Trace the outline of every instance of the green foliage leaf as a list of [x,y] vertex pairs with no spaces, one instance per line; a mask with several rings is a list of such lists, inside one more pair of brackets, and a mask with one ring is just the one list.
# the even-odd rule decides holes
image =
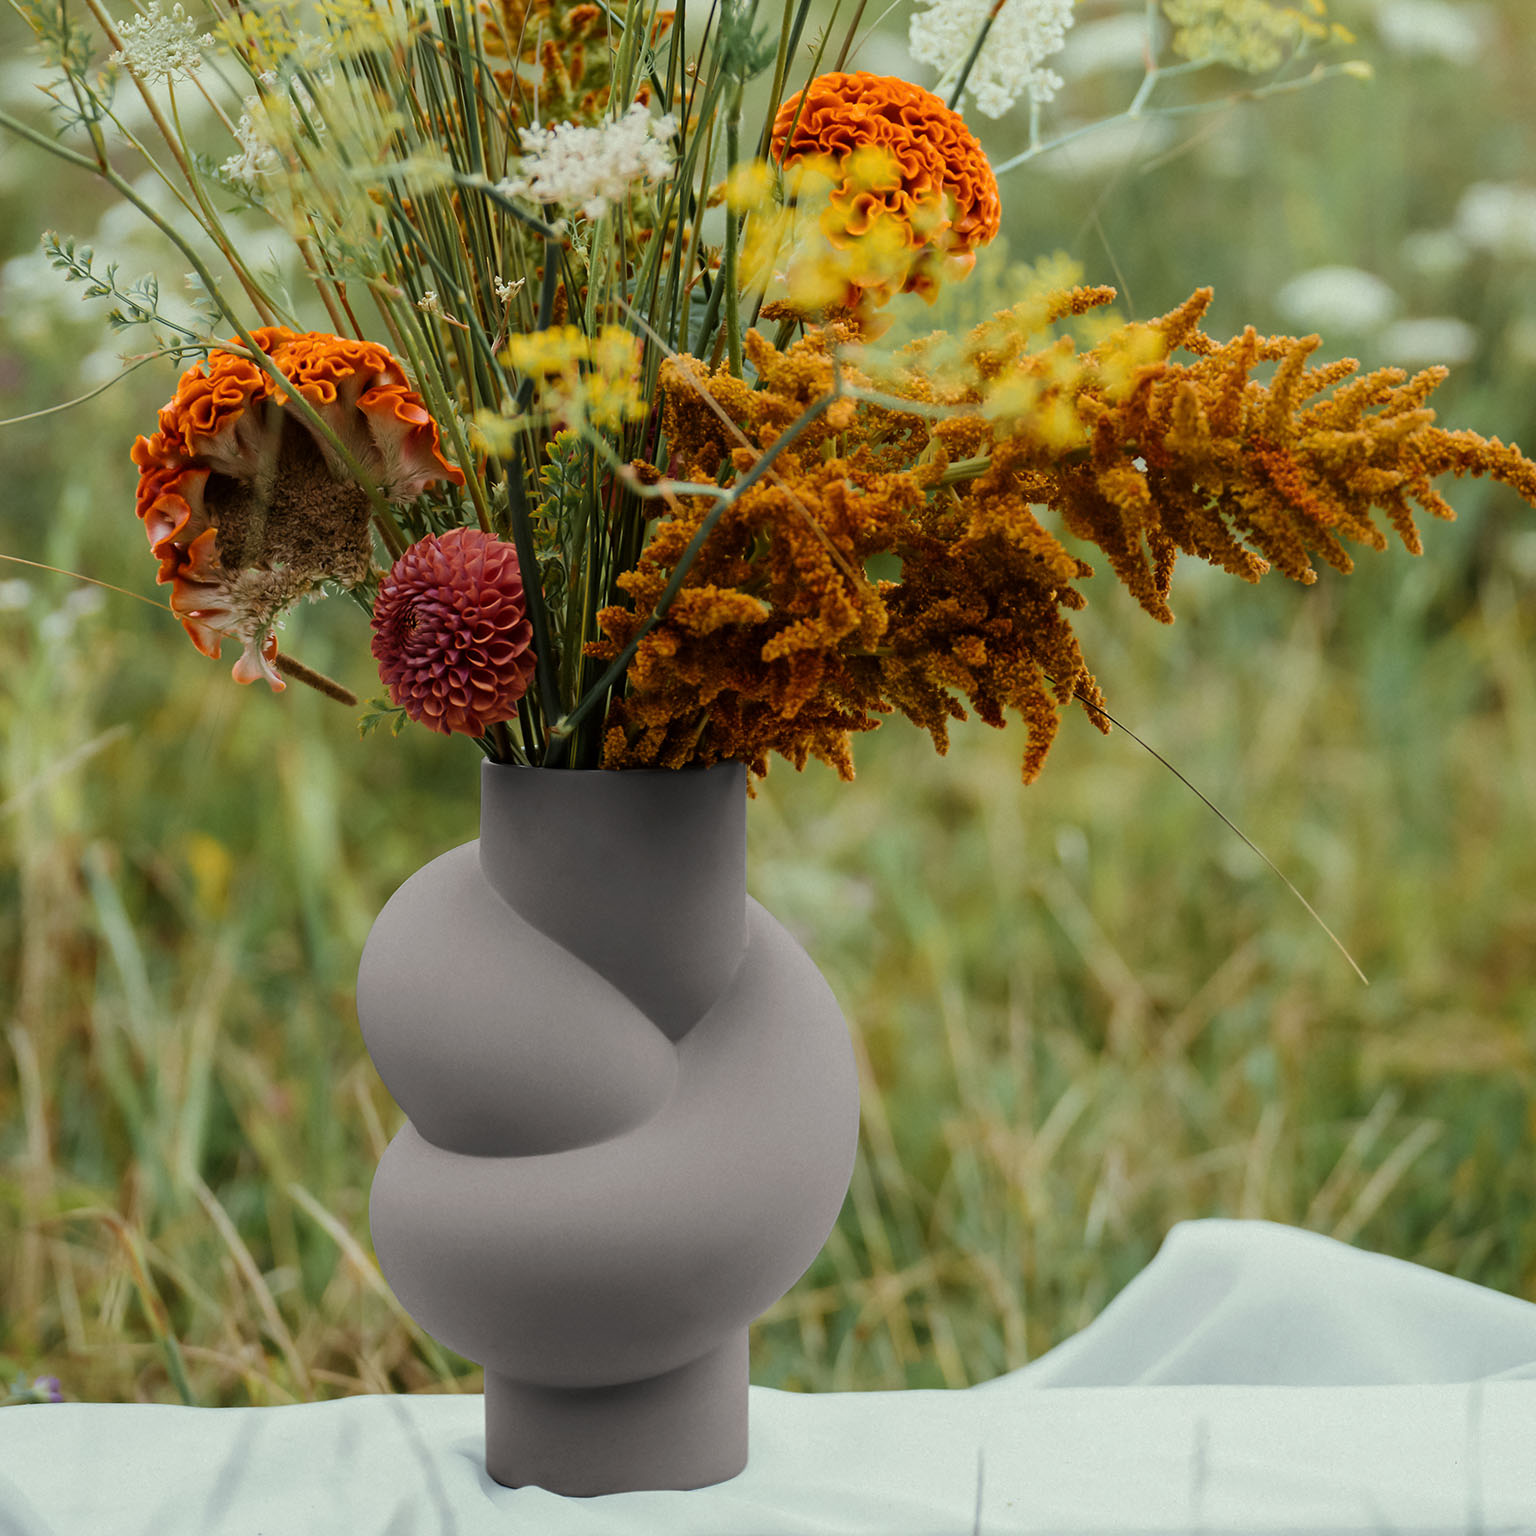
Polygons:
[[42,237],[42,247],[51,265],[63,273],[66,281],[85,283],[84,299],[103,298],[117,300],[117,306],[106,317],[113,330],[124,330],[139,326],[150,328],[160,346],[170,349],[174,344],[164,340],[154,331],[154,327],[164,327],[203,348],[203,335],[161,313],[159,281],[155,274],[145,274],[124,287],[118,280],[119,266],[114,261],[99,272],[94,266],[95,254],[93,246],[77,243],[73,236],[61,236],[54,231],[46,231]]
[[394,705],[387,697],[378,697],[367,700],[371,708],[358,719],[359,736],[364,737],[388,723],[392,737],[397,737],[409,717],[403,707]]

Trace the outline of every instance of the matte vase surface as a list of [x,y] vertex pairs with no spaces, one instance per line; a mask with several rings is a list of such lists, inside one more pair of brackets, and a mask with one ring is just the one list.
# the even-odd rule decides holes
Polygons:
[[486,1469],[497,1482],[579,1495],[706,1486],[737,1475],[747,1464],[748,1325],[798,1280],[830,1233],[851,1178],[859,1121],[857,1074],[846,1024],[825,981],[792,937],[746,892],[745,769],[737,764],[677,771],[565,771],[482,764],[481,837],[434,860],[399,887],[370,931],[359,970],[356,1005],[370,1057],[408,1120],[387,1148],[373,1181],[369,1221],[382,1272],[408,1313],[440,1343],[486,1368]]

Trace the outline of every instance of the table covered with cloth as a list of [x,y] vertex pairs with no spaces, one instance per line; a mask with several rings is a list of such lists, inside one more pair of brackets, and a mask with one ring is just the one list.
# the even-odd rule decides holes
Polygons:
[[1468,1533],[1536,1536],[1536,1305],[1301,1230],[1262,1221],[1200,1220],[1174,1226],[1154,1261],[1081,1333],[1027,1366],[970,1389],[807,1394],[750,1388],[750,1461],[741,1475],[708,1489],[565,1498],[536,1487],[502,1488],[483,1469],[482,1397],[466,1394],[359,1397],[278,1407],[209,1409],[166,1405],[38,1404],[0,1410],[0,1536],[646,1536],[1023,1536],[1087,1536],[1091,1533]]

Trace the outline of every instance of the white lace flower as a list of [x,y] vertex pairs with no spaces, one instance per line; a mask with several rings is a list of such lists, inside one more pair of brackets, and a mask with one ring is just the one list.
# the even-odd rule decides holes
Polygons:
[[280,169],[281,161],[271,141],[270,129],[260,97],[253,95],[245,98],[244,108],[235,129],[236,138],[241,147],[241,153],[230,157],[222,163],[221,170],[227,178],[245,183],[254,189],[264,177],[274,174]]
[[158,0],[151,0],[144,13],[128,22],[118,22],[116,28],[124,47],[110,55],[110,63],[124,66],[142,80],[189,78],[203,63],[202,49],[212,47],[216,41],[211,34],[198,35],[194,24],[180,4],[174,4],[169,14],[163,13]]
[[676,119],[670,116],[652,119],[644,105],[636,103],[621,117],[596,128],[567,123],[548,129],[538,127],[520,130],[522,156],[518,175],[501,182],[498,189],[506,194],[577,210],[594,221],[626,198],[633,186],[662,179],[672,170],[674,156],[667,141],[676,130]]
[[[1073,0],[1004,0],[967,79],[966,90],[980,113],[993,119],[1002,116],[1026,92],[1033,104],[1051,101],[1064,82],[1043,63],[1062,49],[1073,18]],[[939,68],[938,94],[957,76],[993,6],[994,0],[919,0],[928,8],[911,16],[908,47],[915,60]]]
[[[283,161],[278,145],[291,143],[295,121],[295,106],[305,115],[315,134],[324,136],[325,124],[313,98],[302,81],[296,78],[289,83],[286,96],[278,90],[279,78],[275,71],[265,71],[256,77],[269,91],[269,96],[251,95],[244,98],[243,109],[234,131],[242,152],[225,160],[220,167],[226,178],[243,182],[254,191],[263,179],[281,170]],[[321,75],[322,83],[331,83],[326,75]]]

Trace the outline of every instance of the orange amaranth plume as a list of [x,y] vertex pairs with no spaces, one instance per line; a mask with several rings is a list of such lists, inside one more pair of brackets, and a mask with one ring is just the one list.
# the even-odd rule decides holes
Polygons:
[[[199,651],[218,659],[225,637],[239,641],[243,650],[231,674],[242,684],[264,677],[276,692],[285,686],[276,669],[275,622],[298,598],[317,595],[324,580],[352,587],[368,574],[371,551],[369,498],[328,442],[314,434],[276,383],[246,356],[215,349],[205,363],[185,371],[152,436],[136,438],[131,455],[140,472],[136,507],[160,567],[156,582],[172,584],[171,607]],[[405,503],[440,481],[463,485],[464,473],[441,457],[437,427],[392,354],[379,345],[321,333],[267,327],[252,336],[391,501]]]

